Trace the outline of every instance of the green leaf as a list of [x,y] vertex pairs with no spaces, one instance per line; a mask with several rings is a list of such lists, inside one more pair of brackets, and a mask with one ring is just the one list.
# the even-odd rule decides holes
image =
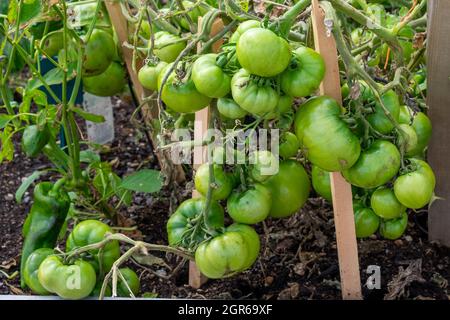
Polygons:
[[146,292],[142,294],[142,297],[145,298],[156,298],[158,297],[158,293],[150,292]]
[[35,171],[29,176],[25,179],[17,190],[15,196],[17,203],[21,203],[23,196],[26,191],[34,181],[38,179],[45,171]]
[[150,193],[157,192],[161,189],[162,185],[162,180],[160,172],[156,170],[147,169],[143,169],[132,174],[124,178],[123,179],[120,187],[132,191]]
[[[20,24],[26,23],[33,19],[38,17],[40,15],[43,5],[41,0],[28,0],[23,2],[22,7],[20,13]],[[18,16],[19,2],[18,0],[9,0],[8,19],[11,24],[15,22]]]
[[70,109],[79,115],[86,120],[89,121],[96,123],[100,123],[105,122],[105,118],[103,116],[87,112],[82,109],[78,107],[73,107]]
[[[61,84],[64,78],[64,73],[62,69],[58,68],[53,68],[43,75],[42,79],[43,78],[46,84],[50,85],[49,86]],[[26,90],[31,91],[37,89],[43,86],[43,82],[38,78],[33,78],[29,80]],[[76,63],[70,63],[68,66],[68,81],[73,79],[77,73],[75,72],[76,67]]]
[[80,161],[84,163],[91,163],[100,162],[101,160],[99,154],[92,150],[84,150],[80,152]]
[[2,163],[4,159],[10,161],[13,159],[14,153],[14,145],[12,141],[12,137],[13,135],[11,134],[13,130],[10,126],[6,126],[0,134],[0,163]]
[[3,129],[13,117],[13,116],[6,114],[0,114],[0,129]]

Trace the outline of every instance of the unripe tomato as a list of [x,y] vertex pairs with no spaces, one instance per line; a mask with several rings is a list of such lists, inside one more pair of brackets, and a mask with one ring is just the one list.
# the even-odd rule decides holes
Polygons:
[[236,52],[238,60],[241,66],[246,69],[249,73],[263,77],[272,77],[284,71],[290,62],[291,56],[291,50],[288,42],[284,39],[278,36],[273,32],[267,29],[259,28],[250,28],[239,37],[236,48]]
[[300,144],[296,135],[290,132],[285,132],[280,136],[279,154],[282,158],[287,159],[296,156],[300,147]]
[[224,98],[219,98],[217,101],[217,107],[220,114],[227,118],[232,119],[238,119],[243,118],[246,114],[247,116],[247,111],[243,109],[231,98],[222,97]]
[[393,240],[400,238],[404,233],[407,227],[408,220],[408,216],[406,212],[403,212],[401,216],[398,218],[387,220],[382,220],[380,226],[380,233],[382,237],[386,239]]
[[348,182],[355,186],[368,189],[380,186],[386,183],[394,177],[397,173],[399,171],[401,158],[400,153],[395,145],[388,141],[382,140],[377,140],[366,150],[362,151],[358,161],[350,168],[342,172],[343,175]]
[[277,171],[278,159],[274,156],[272,152],[266,150],[257,151],[253,152],[250,156],[250,160],[251,166],[250,175],[253,180],[260,182],[266,181],[269,177],[274,175]]
[[[378,131],[383,134],[388,134],[394,129],[394,125],[384,113],[381,105],[377,101],[375,105],[375,112],[367,116],[367,119],[374,129]],[[383,103],[394,119],[395,121],[399,122],[400,105],[399,100],[397,94],[393,90],[389,90],[389,91],[382,95],[381,99]]]
[[154,34],[154,54],[160,59],[168,63],[175,61],[178,56],[183,50],[186,46],[186,41],[182,40],[179,36],[171,34],[165,31],[160,31]]
[[227,231],[237,232],[241,234],[244,238],[249,248],[249,253],[247,257],[246,262],[243,267],[243,270],[250,268],[256,260],[258,256],[260,249],[260,241],[259,236],[256,232],[255,229],[247,225],[238,223],[234,223],[227,227]]
[[363,207],[354,211],[355,218],[355,222],[356,236],[359,238],[363,238],[368,237],[375,233],[378,229],[380,224],[380,218],[374,213],[372,209]]
[[83,76],[86,77],[98,75],[104,72],[108,68],[112,61],[116,50],[116,46],[113,37],[107,32],[100,29],[94,29],[89,40],[86,44],[84,52],[83,63]]
[[396,197],[392,189],[384,187],[378,189],[372,194],[371,199],[371,206],[374,212],[380,217],[386,220],[397,218],[401,216],[406,209],[406,207],[401,204]]
[[331,187],[330,176],[330,172],[324,170],[317,166],[313,165],[312,166],[311,177],[312,181],[312,185],[314,189],[317,193],[331,203],[332,199]]
[[410,151],[410,156],[420,156],[424,154],[424,150],[428,145],[431,138],[432,129],[432,125],[430,119],[423,112],[419,112],[414,116],[412,124],[417,136],[417,143],[415,148]]
[[230,38],[229,42],[232,43],[237,43],[240,37],[243,33],[249,29],[253,28],[257,28],[261,25],[260,21],[256,20],[248,20],[239,24],[239,25],[235,31]]
[[228,213],[235,222],[246,224],[256,224],[266,219],[270,211],[272,203],[272,197],[270,192],[267,187],[263,186],[262,184],[256,183],[255,185],[251,186],[246,191],[234,191],[228,199],[227,206]]
[[231,89],[231,77],[223,71],[222,68],[216,64],[217,54],[207,54],[199,57],[194,63],[192,69],[192,79],[198,91],[206,96],[213,98],[219,98],[223,97],[229,93]]
[[[230,194],[232,190],[232,182],[228,174],[224,171],[222,166],[218,165],[213,165],[214,180],[214,184],[212,194],[212,198],[216,200],[222,200],[227,198]],[[210,186],[209,177],[209,164],[205,163],[200,166],[196,171],[194,181],[196,190],[206,197],[208,190]]]
[[270,213],[270,216],[274,218],[280,218],[287,217],[295,213],[304,205],[308,198],[310,190],[310,183],[308,175],[302,165],[296,161],[292,160],[286,160],[279,163],[279,172],[263,183],[270,191],[272,195],[272,205]]
[[307,47],[301,46],[293,52],[293,58],[288,68],[281,74],[281,89],[287,94],[294,97],[305,97],[310,95],[317,90],[325,74],[325,63],[321,55],[312,49]]
[[94,95],[103,97],[112,96],[120,93],[124,88],[127,82],[126,77],[126,73],[124,67],[119,63],[113,61],[107,69],[102,73],[98,75],[89,77],[83,77],[83,87],[85,91]]
[[145,65],[139,70],[138,75],[139,82],[141,83],[143,87],[149,90],[155,91],[158,89],[157,80],[158,82],[158,77],[161,72],[167,65],[167,63],[163,61],[161,61],[155,66],[149,65]]
[[403,146],[406,155],[408,156],[412,156],[411,152],[414,151],[417,146],[418,140],[417,134],[416,133],[412,126],[411,126],[407,124],[401,124],[399,125],[400,129],[404,132],[400,133],[399,131],[398,142],[399,146]]

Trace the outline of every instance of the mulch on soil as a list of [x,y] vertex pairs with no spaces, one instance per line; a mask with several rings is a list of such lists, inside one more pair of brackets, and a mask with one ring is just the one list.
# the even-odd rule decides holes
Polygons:
[[[188,286],[188,264],[179,269],[177,257],[165,256],[165,264],[141,267],[129,263],[140,274],[142,287],[141,294],[151,297],[177,298],[252,299],[340,299],[340,285],[332,209],[322,198],[311,198],[301,211],[286,220],[270,220],[256,226],[261,238],[261,255],[253,268],[232,278],[207,282],[201,289],[195,290]],[[448,282],[450,278],[450,250],[427,241],[426,226],[426,212],[411,214],[408,230],[400,240],[386,241],[378,237],[358,241],[361,277],[363,284],[372,273],[365,272],[370,265],[379,266],[381,273],[381,288],[370,290],[364,285],[363,292],[365,299],[449,299]],[[16,204],[14,195],[23,178],[35,171],[50,166],[44,157],[29,159],[22,154],[16,141],[17,150],[13,162],[0,164],[0,294],[30,294],[29,290],[21,290],[18,275],[7,280],[7,275],[13,275],[19,268],[22,242],[21,227],[32,202],[31,189],[25,195],[22,204]],[[192,189],[192,182],[182,186],[168,186],[159,194],[147,195],[135,193],[131,207],[122,209],[120,213],[129,225],[136,225],[138,230],[131,235],[152,243],[167,244],[165,225],[169,216],[179,202],[189,197]],[[155,167],[155,159],[145,136],[129,122],[134,108],[126,101],[114,100],[114,109],[116,138],[107,154],[102,155],[102,160],[113,161],[116,172],[121,176],[129,174],[142,167]]]

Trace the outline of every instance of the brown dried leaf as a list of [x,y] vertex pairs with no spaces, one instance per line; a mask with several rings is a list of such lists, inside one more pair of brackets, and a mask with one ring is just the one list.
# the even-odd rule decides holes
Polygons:
[[411,262],[406,269],[400,266],[398,274],[388,283],[388,293],[384,297],[385,300],[394,300],[405,296],[405,289],[412,283],[416,281],[421,282],[425,282],[425,280],[422,276],[422,259],[418,259]]

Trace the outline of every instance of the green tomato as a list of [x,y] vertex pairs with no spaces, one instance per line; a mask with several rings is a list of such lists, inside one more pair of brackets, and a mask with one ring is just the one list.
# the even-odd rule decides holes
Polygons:
[[311,175],[312,185],[314,189],[317,193],[328,201],[330,202],[332,201],[332,197],[330,177],[330,172],[324,170],[317,166],[313,165],[312,164],[312,168]]
[[175,70],[169,75],[163,88],[161,88],[164,77],[169,71],[172,65],[173,64],[168,64],[160,73],[158,79],[158,89],[162,90],[161,95],[162,100],[167,106],[167,107],[176,112],[183,113],[192,113],[200,110],[209,105],[212,99],[198,92],[191,77],[184,79],[178,79]]
[[141,83],[143,87],[149,90],[155,91],[158,89],[157,80],[158,82],[158,77],[161,72],[167,65],[167,63],[163,61],[161,61],[155,66],[149,65],[145,65],[139,70],[138,75],[139,82]]
[[399,120],[399,124],[411,124],[411,118],[412,120],[411,112],[408,106],[404,105],[402,105],[401,107],[400,105]]
[[407,227],[408,221],[408,216],[406,212],[403,212],[401,216],[399,218],[387,220],[382,220],[380,226],[380,233],[382,237],[386,239],[393,240],[400,238],[404,233]]
[[417,142],[416,147],[409,151],[410,156],[419,156],[423,155],[424,151],[428,144],[431,138],[432,129],[432,125],[430,119],[422,112],[420,112],[415,115],[413,119],[412,126],[416,133],[417,137]]
[[[201,6],[191,1],[182,1],[184,8],[187,12],[187,14],[192,22],[193,22],[196,26],[198,22],[198,18],[203,15],[208,11]],[[190,31],[190,25],[187,19],[184,15],[179,15],[175,17],[174,16],[174,21],[178,24],[184,29],[188,31]]]
[[250,113],[258,116],[262,116],[273,111],[277,107],[279,96],[275,89],[272,88],[269,79],[262,79],[265,81],[257,81],[253,79],[251,74],[246,69],[241,69],[232,77],[231,84],[232,96],[236,103],[243,109]]
[[248,251],[248,255],[243,267],[244,270],[250,268],[256,260],[259,254],[260,248],[260,241],[259,237],[254,228],[244,224],[234,223],[227,227],[227,231],[237,232],[243,236],[247,244],[249,249]]
[[300,142],[301,148],[305,150],[309,161],[325,170],[332,172],[345,170],[353,166],[359,157],[361,149],[358,137],[354,135],[346,123],[341,118],[341,108],[337,102],[333,99],[325,96],[311,98],[298,109],[295,119],[295,128],[296,134]]
[[[367,116],[367,119],[374,129],[378,131],[383,134],[388,134],[394,129],[394,125],[385,114],[380,104],[376,101],[375,108],[375,112]],[[399,100],[397,94],[393,90],[389,90],[389,91],[382,95],[381,100],[382,98],[383,103],[394,119],[395,121],[399,122],[400,106]]]
[[237,231],[228,231],[206,242],[203,242],[197,249],[195,253],[195,262],[201,272],[208,277],[214,279],[219,279],[233,273],[243,271],[249,263],[250,257],[255,255],[254,254],[255,245],[248,242],[250,238]]
[[261,25],[260,21],[256,20],[248,20],[239,24],[239,25],[235,31],[230,38],[229,42],[232,43],[237,43],[240,37],[243,33],[249,29],[253,28],[257,28],[261,26]]
[[358,161],[350,168],[342,172],[343,175],[348,182],[355,186],[368,189],[380,186],[386,183],[394,177],[398,172],[400,168],[401,156],[399,151],[395,145],[390,142],[383,140],[377,140],[366,150],[362,151]]
[[117,288],[117,292],[120,297],[129,297],[131,296],[129,288],[135,297],[136,296],[137,296],[139,292],[140,288],[140,282],[139,278],[135,272],[132,269],[128,268],[120,268],[119,271],[125,279],[126,283],[119,277],[118,287]]
[[412,156],[411,152],[414,151],[417,146],[418,140],[417,134],[416,133],[413,127],[407,124],[400,124],[399,126],[403,133],[399,133],[399,137],[398,142],[399,145],[404,147],[405,153],[408,156]]
[[[113,231],[109,226],[102,222],[97,220],[84,220],[76,225],[73,230],[69,235],[66,242],[66,251],[68,252],[77,248],[97,243],[101,241],[105,238],[106,233],[110,233]],[[102,272],[105,273],[109,271],[114,263],[120,256],[120,249],[118,240],[113,240],[105,245],[102,250],[96,249],[90,250],[89,253],[91,254],[92,258],[88,260],[95,268],[98,272],[100,264],[102,267]]]
[[432,199],[436,182],[434,174],[430,166],[424,161],[412,158],[413,159],[409,159],[411,163],[416,168],[412,171],[401,175],[394,181],[394,191],[395,195],[399,201],[401,203],[408,208],[415,209],[421,208],[428,204]]
[[290,96],[286,95],[280,95],[279,98],[278,102],[274,110],[265,116],[266,119],[270,120],[274,119],[279,118],[283,115],[292,110],[292,106],[294,102],[294,98]]
[[256,151],[250,155],[251,168],[250,169],[250,175],[253,180],[260,182],[267,180],[271,176],[273,176],[276,172],[278,163],[278,159],[274,156],[272,152],[266,150]]
[[[189,199],[183,202],[171,216],[168,221],[166,226],[168,235],[168,241],[170,246],[178,246],[182,244],[184,235],[188,229],[192,228],[191,221],[201,215],[205,204],[205,198],[195,198],[193,199]],[[207,213],[208,225],[218,229],[224,227],[224,212],[222,207],[216,201],[212,201],[209,212]],[[198,243],[202,242],[208,236],[204,233],[200,232],[195,239]]]
[[238,39],[236,47],[236,52],[238,60],[241,66],[246,69],[249,73],[263,77],[272,77],[284,71],[290,62],[291,56],[291,50],[288,42],[284,39],[278,36],[273,32],[267,29],[261,28],[249,28]]
[[44,260],[49,256],[53,254],[53,249],[47,248],[41,248],[32,252],[28,257],[26,261],[24,270],[23,271],[23,275],[26,285],[35,293],[41,295],[48,295],[50,292],[43,287],[40,283],[38,277],[38,271],[39,267]]
[[85,91],[94,95],[103,97],[112,96],[122,92],[124,88],[127,83],[127,74],[124,68],[120,63],[113,61],[107,69],[102,73],[98,75],[89,77],[83,77],[83,87]]
[[380,223],[380,218],[376,215],[372,209],[363,207],[356,210],[354,214],[355,218],[355,224],[356,234],[357,238],[363,238],[368,237],[374,234],[378,230]]
[[246,224],[256,224],[266,219],[270,211],[272,203],[272,197],[270,192],[267,187],[266,187],[258,183],[243,191],[236,191],[232,193],[227,202],[227,210],[232,219],[236,222]]
[[302,46],[297,49],[293,52],[293,58],[288,68],[281,74],[281,89],[288,95],[295,97],[305,97],[310,95],[316,91],[324,77],[325,73],[325,63],[321,55],[317,52],[310,48]]
[[217,65],[217,54],[207,54],[199,57],[194,63],[192,67],[192,79],[194,82],[195,86],[199,92],[211,98],[219,98],[223,97],[229,93],[231,89],[231,77],[223,71],[222,68]]
[[41,262],[38,271],[38,279],[41,284],[46,290],[59,296],[65,299],[81,299],[87,297],[91,293],[95,286],[96,282],[96,273],[91,264],[80,259],[75,261],[73,264],[65,265],[60,257],[54,255],[50,255]]
[[161,60],[168,63],[175,61],[179,54],[183,51],[186,46],[186,41],[182,40],[179,36],[171,34],[165,31],[160,31],[155,33],[154,38],[154,54]]
[[59,51],[64,48],[63,32],[61,31],[57,31],[48,35],[48,36],[42,46],[42,50],[45,52],[48,57],[52,57],[57,56]]
[[[214,188],[212,192],[212,199],[218,200],[222,200],[228,198],[232,190],[232,182],[228,174],[224,171],[222,166],[218,165],[213,165],[214,181]],[[209,178],[209,164],[205,163],[200,166],[196,171],[194,181],[196,190],[206,197],[208,190],[210,185]]]
[[287,159],[296,156],[300,147],[300,144],[296,135],[290,132],[284,132],[280,137],[279,154],[282,158]]
[[246,111],[239,106],[232,98],[228,98],[224,97],[223,98],[219,98],[217,101],[217,108],[220,114],[229,119],[238,119],[242,118],[247,115],[247,111]]
[[378,189],[372,194],[371,199],[371,206],[374,212],[380,217],[386,220],[393,219],[400,217],[407,208],[401,204],[396,197],[392,189],[384,187]]
[[113,60],[116,50],[116,46],[113,37],[107,32],[100,29],[94,29],[91,36],[86,44],[84,52],[83,61],[83,76],[86,77],[98,75],[102,73],[107,70]]
[[274,218],[282,218],[287,217],[295,213],[304,205],[308,198],[310,190],[310,180],[305,170],[301,164],[293,160],[286,160],[279,163],[279,172],[263,183],[270,191],[272,195],[272,207],[269,215]]

